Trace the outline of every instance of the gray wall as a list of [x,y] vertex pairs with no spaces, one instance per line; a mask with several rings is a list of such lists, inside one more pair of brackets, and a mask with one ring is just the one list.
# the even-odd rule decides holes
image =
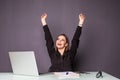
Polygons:
[[84,71],[96,71],[101,70],[109,73],[115,76],[120,78],[120,46],[120,35],[119,37],[120,31],[120,15],[119,17],[120,11],[119,0],[0,0],[0,70],[1,72],[5,72],[12,71],[9,59],[8,52],[9,51],[26,51],[30,50],[35,51],[39,72],[43,72],[41,73],[47,72],[50,65],[50,61],[45,44],[44,35],[44,34],[40,20],[40,15],[45,12],[48,14],[47,22],[49,26],[54,39],[55,41],[56,36],[61,33],[63,33],[67,34],[70,40],[71,40],[77,25],[78,25],[78,16],[81,12],[85,14],[86,16],[86,20],[83,28],[81,37],[80,38],[80,44],[78,49],[78,53],[75,60],[75,70]]

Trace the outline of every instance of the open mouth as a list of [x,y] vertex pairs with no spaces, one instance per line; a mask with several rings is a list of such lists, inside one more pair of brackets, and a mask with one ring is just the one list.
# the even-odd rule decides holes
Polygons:
[[63,44],[58,44],[56,45],[61,46]]

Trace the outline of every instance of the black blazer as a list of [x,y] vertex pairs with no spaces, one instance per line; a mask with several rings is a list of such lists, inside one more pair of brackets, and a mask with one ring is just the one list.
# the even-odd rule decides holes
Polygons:
[[77,50],[79,43],[79,39],[81,32],[82,27],[77,26],[77,28],[73,37],[71,44],[70,50],[66,52],[65,51],[63,56],[61,56],[59,52],[55,50],[53,39],[51,35],[50,31],[48,27],[48,25],[45,25],[43,28],[45,33],[45,37],[47,49],[51,60],[51,65],[49,69],[50,72],[54,72],[69,71],[73,71],[73,63],[75,56],[77,52]]

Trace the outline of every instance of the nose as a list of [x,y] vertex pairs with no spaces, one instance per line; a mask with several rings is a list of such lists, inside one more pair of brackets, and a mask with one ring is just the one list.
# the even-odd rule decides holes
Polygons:
[[57,41],[60,43],[61,41],[62,40]]
[[62,40],[58,40],[58,41],[60,44]]

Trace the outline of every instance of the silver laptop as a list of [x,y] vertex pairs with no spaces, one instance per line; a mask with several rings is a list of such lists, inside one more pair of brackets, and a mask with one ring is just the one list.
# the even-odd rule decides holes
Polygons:
[[13,52],[9,52],[9,55],[12,68],[14,74],[21,75],[37,76],[39,76],[38,70],[35,57],[34,52],[35,51],[11,51]]

